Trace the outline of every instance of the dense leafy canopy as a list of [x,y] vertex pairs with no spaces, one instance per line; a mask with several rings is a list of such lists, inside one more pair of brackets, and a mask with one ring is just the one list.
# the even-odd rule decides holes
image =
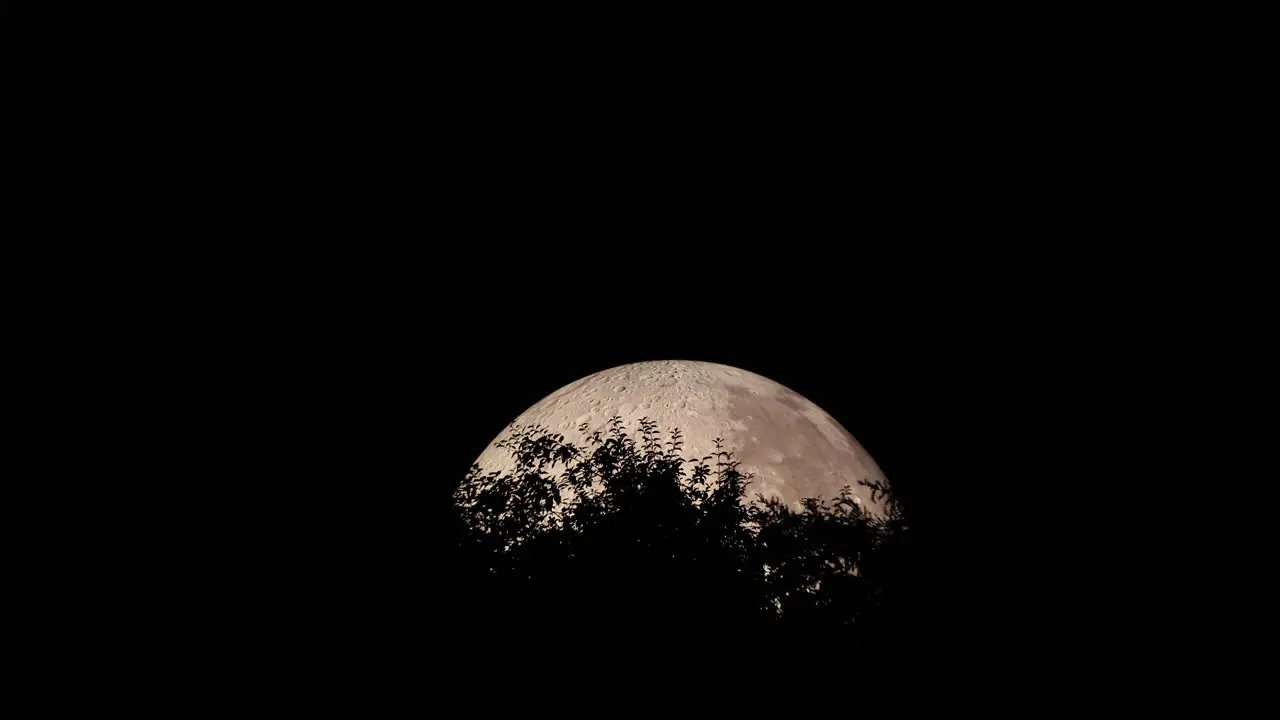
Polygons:
[[889,516],[882,518],[864,511],[853,499],[848,487],[835,499],[808,498],[800,511],[758,495],[748,501],[751,476],[739,471],[733,452],[718,439],[713,455],[685,459],[679,429],[663,437],[654,421],[643,419],[633,436],[615,416],[602,431],[579,428],[587,440],[581,448],[538,426],[515,427],[498,444],[513,456],[513,468],[486,473],[474,465],[455,493],[457,541],[470,594],[466,607],[476,622],[504,633],[625,631],[735,632],[744,628],[869,628],[882,616],[893,584],[895,550],[909,537],[903,515],[887,487],[869,484],[875,493],[884,493]]

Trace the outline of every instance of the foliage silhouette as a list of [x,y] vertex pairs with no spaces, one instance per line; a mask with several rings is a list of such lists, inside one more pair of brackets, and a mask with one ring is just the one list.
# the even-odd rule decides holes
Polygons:
[[887,629],[902,548],[910,533],[889,487],[872,486],[889,511],[884,519],[861,510],[847,486],[835,500],[805,499],[802,512],[758,495],[746,502],[750,479],[719,438],[713,455],[682,458],[683,441],[677,428],[664,439],[653,420],[642,419],[633,437],[616,416],[600,431],[580,425],[586,447],[578,447],[539,426],[514,427],[498,445],[512,455],[514,468],[485,474],[475,464],[455,492],[455,539],[466,596],[460,606],[466,621],[499,635],[552,632],[561,637],[573,633],[732,633],[843,628],[860,637]]

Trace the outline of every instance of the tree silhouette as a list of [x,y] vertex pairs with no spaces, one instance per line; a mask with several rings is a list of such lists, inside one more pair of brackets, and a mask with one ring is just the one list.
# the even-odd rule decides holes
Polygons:
[[516,427],[497,444],[514,458],[510,470],[484,473],[475,464],[455,492],[455,539],[466,596],[461,611],[483,633],[545,635],[636,632],[726,633],[797,629],[873,629],[883,621],[895,571],[892,553],[908,533],[903,516],[888,487],[872,486],[886,500],[887,519],[864,512],[846,487],[837,499],[805,499],[801,512],[759,495],[745,502],[751,481],[719,438],[711,455],[685,459],[679,429],[664,438],[653,421],[643,418],[633,437],[618,416],[600,430],[578,427],[586,440],[581,448],[536,425]]

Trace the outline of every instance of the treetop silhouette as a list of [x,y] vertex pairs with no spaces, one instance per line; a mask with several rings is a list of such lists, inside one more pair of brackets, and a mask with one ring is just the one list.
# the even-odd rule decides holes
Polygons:
[[455,491],[456,545],[470,592],[467,611],[507,618],[509,627],[597,630],[619,627],[706,630],[752,627],[865,627],[882,615],[895,572],[891,549],[901,545],[909,529],[889,487],[864,482],[886,498],[889,515],[882,519],[862,510],[846,487],[836,499],[806,498],[798,511],[773,498],[747,497],[752,477],[740,471],[733,452],[717,439],[714,454],[685,459],[678,427],[664,437],[653,420],[642,418],[633,436],[616,415],[602,429],[578,428],[586,440],[582,448],[537,425],[515,427],[497,444],[515,459],[512,469],[485,473],[475,464]]

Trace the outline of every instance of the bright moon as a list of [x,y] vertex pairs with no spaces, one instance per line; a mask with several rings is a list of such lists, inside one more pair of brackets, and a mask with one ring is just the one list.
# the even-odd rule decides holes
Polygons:
[[[530,407],[512,423],[518,426],[539,425],[580,447],[587,447],[578,425],[603,430],[611,416],[620,415],[629,434],[638,433],[638,421],[646,416],[657,423],[665,441],[677,426],[683,434],[683,458],[700,457],[714,453],[714,438],[724,438],[724,448],[734,452],[741,471],[755,475],[747,487],[747,496],[777,497],[796,510],[805,497],[836,498],[843,486],[851,486],[855,501],[878,517],[887,514],[881,496],[873,501],[870,489],[858,483],[863,480],[887,486],[886,478],[869,454],[837,421],[805,397],[763,376],[725,365],[694,361],[651,361],[625,365],[598,372],[566,385]],[[492,441],[476,462],[484,472],[510,470],[514,463],[510,455],[495,444],[507,434],[506,430]]]

